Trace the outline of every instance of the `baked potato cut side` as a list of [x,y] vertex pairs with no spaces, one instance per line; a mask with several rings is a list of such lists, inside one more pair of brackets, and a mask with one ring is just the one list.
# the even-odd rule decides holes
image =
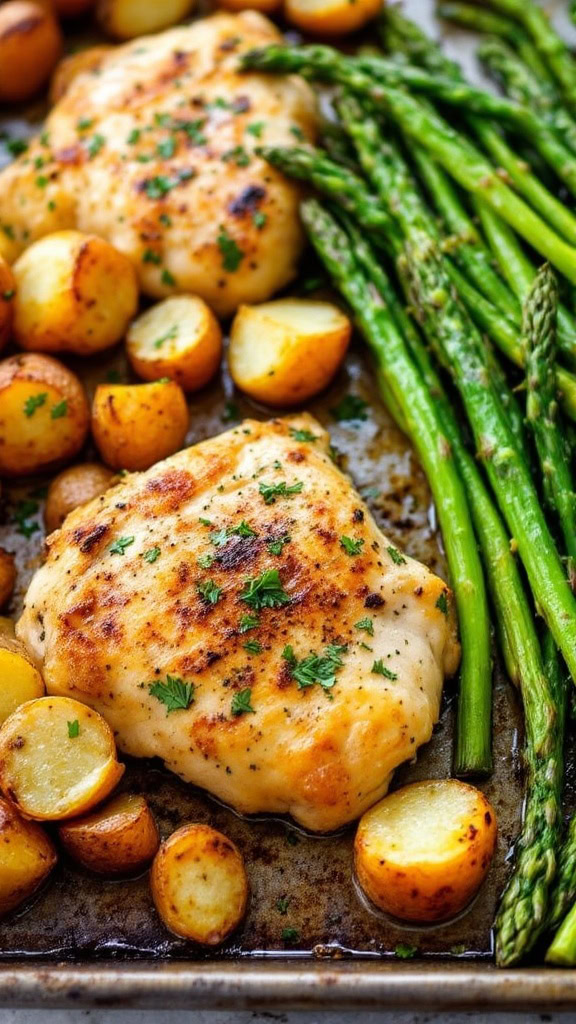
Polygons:
[[64,365],[51,357],[34,353],[28,353],[10,357],[0,363],[0,474],[13,477],[40,473],[72,458],[78,453],[85,441],[89,425],[89,408],[84,390],[78,378]]
[[38,820],[58,820],[70,818],[87,812],[109,795],[123,774],[124,766],[117,761],[113,732],[101,715],[72,698],[55,696],[29,701],[23,705],[6,720],[0,730],[0,788],[25,817]]
[[115,344],[122,338],[137,308],[138,290],[136,274],[130,260],[102,238],[69,230],[48,235],[29,246],[13,266],[16,288],[14,311],[14,334],[21,347],[32,351],[55,352],[69,352],[79,355],[91,355]]
[[167,378],[152,383],[132,385],[99,385],[94,398],[92,410],[92,432],[103,461],[113,469],[144,470],[177,451],[183,446],[188,428],[189,418],[185,396],[180,386]]
[[166,927],[178,936],[206,945],[213,946],[222,943],[239,924],[245,912],[248,895],[248,883],[242,856],[235,845],[224,835],[205,824],[190,824],[179,829],[162,844],[153,863],[150,880],[153,899],[157,910]]
[[44,509],[44,518],[47,535],[60,527],[70,512],[102,494],[109,488],[114,477],[114,473],[101,464],[87,462],[64,470],[53,479],[49,486],[48,492]]
[[241,306],[234,320],[231,331],[229,357],[230,372],[236,385],[252,397],[271,406],[289,406],[301,403],[326,388],[344,358],[351,335],[351,323],[338,307],[330,303],[303,299],[281,299],[255,306]]
[[24,820],[10,802],[0,798],[0,916],[8,913],[33,894],[46,878],[56,863],[57,857],[53,844],[40,826],[35,823]]
[[180,384],[184,391],[191,392],[202,388],[215,374],[220,364],[222,349],[222,333],[218,321],[203,299],[191,295],[182,295],[165,299],[150,308],[133,322],[127,334],[127,353],[136,374],[145,380],[154,381],[166,376]]
[[129,40],[139,36],[158,32],[176,24],[189,15],[195,6],[195,0],[161,0],[161,2],[152,2],[144,0],[98,0],[97,9],[97,17],[104,31],[118,40]]
[[152,860],[159,847],[159,835],[153,815],[146,801],[141,795],[120,794],[93,813],[60,826],[59,838],[68,853],[86,868],[98,874],[111,876],[136,872],[141,869]]
[[306,33],[328,36],[339,36],[348,34],[359,29],[371,19],[377,16],[382,7],[382,0],[285,0],[285,14],[288,21]]
[[355,865],[357,877],[364,892],[376,906],[402,920],[420,922],[440,921],[453,917],[467,906],[486,876],[495,847],[497,829],[495,812],[482,793],[474,787],[456,780],[431,780],[409,785],[384,798],[361,818],[355,840]]
[[41,674],[32,662],[24,645],[15,637],[13,621],[6,618],[0,618],[0,725],[19,707],[26,702],[43,696],[45,691],[44,683]]

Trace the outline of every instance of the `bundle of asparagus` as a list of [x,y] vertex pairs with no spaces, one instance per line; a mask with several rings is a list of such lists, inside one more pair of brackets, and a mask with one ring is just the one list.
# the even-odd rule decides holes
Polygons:
[[[259,151],[271,164],[315,187],[330,203],[310,199],[302,204],[302,218],[314,248],[348,303],[376,361],[382,396],[419,455],[435,498],[459,614],[463,654],[454,760],[456,775],[487,774],[491,765],[490,715],[491,689],[489,593],[505,668],[522,693],[526,724],[527,800],[512,873],[495,920],[497,962],[517,964],[549,929],[558,925],[576,897],[576,820],[563,838],[562,790],[566,692],[563,664],[576,682],[576,525],[576,503],[570,462],[573,428],[562,417],[576,418],[576,319],[573,309],[576,280],[576,215],[555,194],[549,178],[576,197],[576,63],[534,0],[489,0],[490,10],[467,3],[441,3],[440,14],[495,37],[482,45],[480,55],[507,95],[497,96],[471,86],[432,40],[391,6],[382,17],[381,36],[388,55],[347,57],[327,46],[270,46],[244,55],[242,66],[267,72],[292,73],[337,85],[337,121],[326,134],[326,147],[263,148]],[[555,962],[576,963],[576,910],[565,921],[547,956]],[[460,396],[464,423],[446,391],[446,377]],[[533,168],[524,157],[535,150],[538,158]],[[492,342],[512,365],[501,365]],[[539,271],[534,257],[548,261]],[[534,169],[543,165],[546,181]],[[528,583],[527,593],[516,552]]]

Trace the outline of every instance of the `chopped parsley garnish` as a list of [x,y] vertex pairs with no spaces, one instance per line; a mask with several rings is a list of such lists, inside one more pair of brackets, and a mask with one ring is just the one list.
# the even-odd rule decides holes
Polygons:
[[110,547],[109,550],[111,554],[124,555],[126,549],[134,543],[135,537],[132,536],[119,537]]
[[222,257],[222,268],[228,272],[233,272],[237,270],[244,258],[244,253],[233,239],[228,234],[225,227],[221,226],[217,241]]
[[251,699],[252,693],[251,688],[246,688],[237,692],[233,696],[231,704],[231,714],[237,717],[245,713],[255,713],[255,709],[251,706]]
[[406,564],[406,560],[403,556],[397,549],[392,546],[388,546],[386,549],[392,560],[396,565]]
[[17,524],[16,532],[28,539],[33,533],[38,532],[40,528],[37,522],[29,522],[30,517],[36,515],[39,510],[38,502],[34,500],[26,499],[18,503],[13,512],[12,518],[13,522]]
[[282,929],[282,940],[286,943],[291,943],[299,941],[300,937],[300,933],[297,929],[290,927]]
[[305,137],[303,132],[299,126],[295,125],[290,125],[290,131],[292,135],[296,138],[301,141],[305,141]]
[[23,139],[12,138],[14,139],[8,139],[5,143],[5,147],[12,157],[16,157],[27,151],[28,147],[28,143]]
[[77,719],[75,720],[67,722],[68,733],[68,737],[72,739],[78,737],[80,729],[79,725],[79,721]]
[[244,167],[250,165],[250,156],[246,150],[242,145],[237,145],[224,153],[221,159],[225,162],[232,162],[239,167]]
[[284,898],[279,898],[276,902],[276,908],[279,913],[283,915],[286,915],[290,902],[290,898],[286,897]]
[[15,293],[15,289],[11,289],[4,291],[2,294],[2,299],[5,301],[9,301],[14,297]]
[[76,126],[78,131],[84,131],[89,129],[93,124],[93,119],[84,117],[77,120]]
[[239,623],[239,632],[244,633],[256,628],[260,625],[260,618],[256,615],[246,614],[241,617]]
[[359,555],[365,542],[363,539],[356,540],[344,535],[340,537],[340,544],[349,556],[353,557]]
[[260,230],[265,226],[267,219],[267,214],[261,211],[255,211],[252,215],[252,221],[255,227]]
[[45,188],[49,182],[49,178],[43,175],[40,175],[35,178],[35,183],[38,188]]
[[244,520],[242,520],[241,523],[236,526],[229,529],[229,533],[233,535],[237,535],[241,537],[245,538],[253,536],[257,536],[257,532]]
[[205,526],[212,526],[213,524],[211,520],[206,518],[200,517],[199,518],[199,523]]
[[26,417],[28,418],[32,417],[37,409],[43,406],[46,402],[48,394],[45,392],[29,396],[24,403],[24,412]]
[[168,159],[174,156],[176,145],[174,138],[168,138],[159,143],[156,148],[157,155],[163,158]]
[[149,685],[149,693],[156,698],[167,707],[167,715],[174,711],[187,709],[194,700],[196,686],[192,683],[186,683],[182,678],[173,676],[167,674],[165,682],[156,682]]
[[290,603],[291,599],[284,589],[277,569],[264,571],[261,576],[245,580],[245,589],[239,598],[255,610],[279,607]]
[[197,562],[200,567],[205,569],[210,568],[214,561],[214,556],[210,554],[206,554],[198,557]]
[[368,403],[359,396],[352,394],[346,396],[334,407],[330,410],[333,416],[336,420],[341,422],[350,421],[365,421],[367,417],[366,409],[368,408]]
[[208,580],[197,584],[197,590],[201,598],[205,603],[213,605],[217,604],[223,592],[223,588],[218,587],[213,580]]
[[414,958],[418,951],[418,947],[404,943],[399,943],[395,948],[395,955],[397,958],[405,960]]
[[278,497],[288,497],[301,492],[303,488],[303,482],[298,482],[290,486],[284,481],[274,484],[268,484],[262,481],[259,485],[259,491],[267,505],[274,504]]
[[172,126],[174,130],[180,130],[184,132],[193,145],[204,145],[208,142],[206,136],[202,133],[202,129],[206,122],[205,118],[189,121],[175,121]]
[[159,265],[162,260],[161,254],[151,249],[147,249],[143,252],[142,259],[143,264],[150,263],[155,265]]
[[445,590],[439,596],[435,604],[435,605],[443,614],[447,616],[448,612],[448,604]]
[[243,519],[241,523],[234,527],[225,527],[212,533],[210,537],[210,541],[214,546],[219,547],[225,546],[229,539],[233,536],[239,536],[243,538],[257,536],[256,531],[248,524]]
[[162,213],[159,217],[159,221],[165,226],[170,227],[173,223],[171,218],[167,213]]
[[225,408],[224,412],[221,417],[223,422],[230,422],[239,419],[240,415],[239,409],[236,403],[232,401],[227,401],[225,404]]
[[318,655],[313,652],[302,660],[298,660],[291,646],[286,646],[281,657],[289,664],[291,676],[297,683],[299,689],[308,688],[317,683],[331,696],[328,692],[333,688],[336,682],[336,673],[343,665],[342,656],[347,650],[347,645],[339,645],[331,644],[326,647],[322,656]]
[[258,122],[253,122],[249,124],[245,127],[246,132],[252,135],[256,138],[260,139],[263,131],[265,127],[265,121],[260,121]]
[[98,154],[105,144],[106,140],[101,134],[95,134],[86,142],[86,148],[89,158],[92,159]]
[[165,196],[173,188],[176,183],[173,179],[162,175],[158,175],[145,182],[145,190],[147,197],[153,199],[159,199]]
[[135,144],[141,139],[142,130],[138,128],[133,128],[127,137],[126,142],[131,145]]
[[160,547],[156,546],[149,549],[142,554],[142,558],[148,563],[153,564],[157,560],[160,555],[161,551]]
[[153,346],[155,349],[159,349],[163,346],[166,341],[173,340],[178,336],[178,325],[173,325],[165,334],[161,336],[154,341]]
[[397,674],[387,668],[384,664],[383,659],[379,659],[374,661],[371,671],[372,673],[381,675],[389,680],[394,681],[398,678]]
[[367,632],[370,636],[374,636],[374,630],[373,621],[370,617],[365,617],[354,624],[357,629]]
[[255,640],[248,640],[243,644],[243,648],[249,653],[258,654],[262,653],[263,649],[262,645],[259,641]]
[[161,275],[161,282],[166,285],[172,287],[176,285],[176,280],[173,274],[166,268],[164,268]]
[[57,403],[52,407],[51,412],[51,417],[53,420],[65,417],[68,411],[68,403],[66,399],[63,399],[61,402]]
[[317,440],[317,435],[314,435],[310,430],[304,429],[291,428],[290,432],[293,439],[300,442],[313,442]]
[[267,548],[270,554],[277,555],[281,555],[282,553],[283,547],[291,541],[291,537],[289,535],[285,535],[282,537],[274,540],[267,544]]

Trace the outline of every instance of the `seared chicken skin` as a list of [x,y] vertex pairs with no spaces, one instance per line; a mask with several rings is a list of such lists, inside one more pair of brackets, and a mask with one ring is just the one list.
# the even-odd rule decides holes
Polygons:
[[158,298],[176,291],[198,293],[221,315],[232,313],[240,303],[265,301],[295,275],[303,241],[298,215],[299,188],[253,154],[257,144],[289,145],[297,137],[313,141],[316,124],[316,104],[309,86],[299,78],[237,73],[238,55],[244,50],[281,39],[277,29],[262,15],[252,11],[239,14],[223,13],[110,50],[96,69],[79,74],[47,118],[43,131],[24,155],[0,174],[0,251],[10,260],[36,238],[68,227],[102,236],[135,262],[143,292]]
[[48,693],[70,695],[100,710],[114,729],[120,749],[134,756],[158,756],[182,778],[206,789],[242,812],[290,813],[304,827],[326,832],[354,819],[385,793],[393,770],[429,739],[438,714],[444,674],[456,670],[459,652],[447,585],[422,565],[398,552],[382,534],[348,479],[330,460],[328,435],[312,417],[300,416],[266,423],[252,421],[181,452],[146,471],[126,477],[118,486],[73,513],[49,539],[47,561],[32,580],[17,631],[44,675]]

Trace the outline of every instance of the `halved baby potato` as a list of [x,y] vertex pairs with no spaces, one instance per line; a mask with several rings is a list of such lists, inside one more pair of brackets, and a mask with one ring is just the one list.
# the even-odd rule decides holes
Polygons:
[[362,889],[376,906],[402,920],[420,922],[441,921],[452,917],[466,907],[486,876],[495,847],[497,828],[495,812],[483,794],[472,786],[456,780],[432,780],[415,783],[402,788],[386,797],[362,816],[357,830],[354,849],[356,874]]
[[10,339],[12,333],[15,290],[16,286],[14,276],[10,267],[6,260],[0,257],[0,352]]
[[128,40],[139,36],[158,32],[176,24],[191,13],[197,0],[162,0],[162,2],[146,2],[142,0],[99,0],[97,7],[97,16],[101,26],[109,35],[120,40]]
[[114,737],[111,729],[102,716],[82,703],[64,696],[48,696],[26,702],[6,720],[0,729],[0,788],[25,817],[37,820],[61,820],[84,814],[107,797],[124,773],[124,766],[117,761]]
[[0,726],[19,707],[26,702],[43,696],[45,691],[44,683],[41,675],[28,654],[24,645],[15,637],[14,624],[10,619],[2,617],[0,621]]
[[98,463],[87,462],[64,470],[53,479],[49,486],[48,492],[44,509],[44,518],[47,535],[60,527],[69,513],[75,509],[102,494],[109,488],[114,477],[114,473],[106,467]]
[[56,863],[57,857],[53,844],[40,826],[35,823],[24,820],[10,802],[0,798],[0,916],[8,913],[33,894],[46,878]]
[[102,459],[109,466],[116,469],[143,470],[180,449],[184,443],[189,423],[189,416],[184,393],[178,384],[165,378],[154,383],[131,385],[99,385],[94,398],[92,410],[92,431]]
[[49,98],[51,104],[56,103],[68,90],[71,84],[80,73],[97,71],[101,64],[103,59],[113,48],[109,45],[99,45],[70,54],[59,62],[53,74],[50,85]]
[[159,835],[153,815],[146,801],[141,795],[121,794],[91,814],[59,826],[59,837],[66,850],[74,859],[93,872],[109,876],[132,873],[141,869],[153,859],[159,847]]
[[14,335],[21,347],[29,350],[47,352],[70,352],[80,355],[89,355],[110,347],[122,338],[138,305],[138,285],[135,271],[130,260],[102,238],[72,230],[54,232],[38,240],[22,253],[12,268],[16,282],[16,296],[14,306]]
[[184,391],[194,391],[203,387],[214,375],[219,367],[222,353],[222,333],[217,319],[203,299],[192,295],[178,295],[166,299],[153,306],[132,322],[127,335],[127,354],[136,374],[145,380],[153,381],[163,377],[168,377],[180,384]]
[[235,845],[223,834],[205,824],[189,824],[176,831],[161,845],[152,866],[150,880],[153,899],[157,910],[166,927],[178,936],[210,946],[221,944],[239,924],[245,912],[248,894],[248,883],[242,856]]
[[361,28],[370,20],[378,15],[382,8],[382,0],[285,0],[284,11],[288,21],[306,33],[325,36],[336,36],[345,35]]
[[330,303],[306,299],[289,298],[272,301],[255,306],[241,305],[231,327],[229,358],[230,372],[236,385],[252,397],[264,403],[275,406],[288,406],[302,403],[327,387],[344,358],[351,335],[351,322],[338,307]]
[[0,474],[13,477],[39,473],[74,457],[84,444],[89,426],[89,408],[84,390],[78,378],[60,362],[48,356],[34,353],[28,353],[10,357],[0,363]]
[[0,6],[0,102],[15,102],[28,99],[35,95],[48,79],[59,57],[62,47],[62,37],[57,21],[48,5],[24,0],[10,0]]
[[12,596],[16,581],[17,575],[14,555],[0,547],[0,610],[8,603]]

